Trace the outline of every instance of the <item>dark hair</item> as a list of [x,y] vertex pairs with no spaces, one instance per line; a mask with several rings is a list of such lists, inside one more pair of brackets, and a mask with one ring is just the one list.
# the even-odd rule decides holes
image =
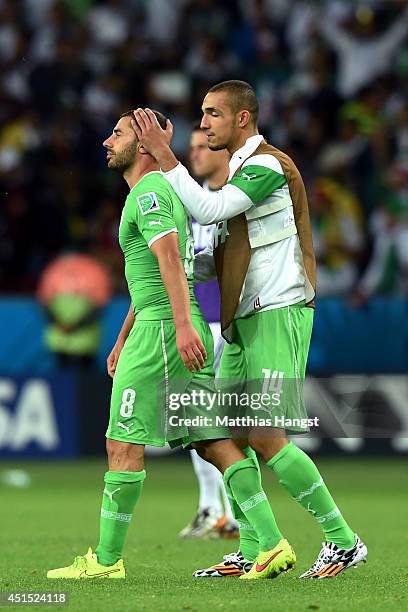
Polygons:
[[228,80],[215,85],[209,89],[208,93],[225,92],[228,94],[230,105],[234,113],[237,113],[242,110],[246,110],[250,112],[251,116],[251,121],[256,127],[259,113],[259,105],[257,97],[253,88],[249,83],[239,80]]
[[[152,111],[156,117],[161,128],[165,130],[166,129],[167,119],[160,111],[152,110]],[[120,119],[126,117],[130,117],[134,118],[134,110],[132,109],[125,112],[120,115]]]

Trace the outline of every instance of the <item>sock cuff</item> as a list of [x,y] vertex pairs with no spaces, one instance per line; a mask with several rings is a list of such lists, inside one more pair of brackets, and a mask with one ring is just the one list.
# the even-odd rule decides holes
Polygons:
[[104,480],[105,483],[114,484],[119,484],[139,482],[143,482],[146,477],[146,472],[147,471],[143,470],[138,472],[122,472],[108,471],[105,473]]
[[247,457],[248,458],[255,460],[256,457],[256,453],[252,447],[248,445],[248,446],[242,449],[242,451]]
[[247,458],[239,461],[235,463],[226,469],[223,475],[223,479],[226,487],[229,489],[229,482],[232,476],[239,471],[243,469],[251,468],[256,469],[256,465],[252,458]]
[[[292,443],[294,442],[290,442],[284,446],[280,451],[269,460],[266,464],[269,468],[274,469],[275,466],[278,461],[284,458],[293,453],[294,449],[298,450],[297,449],[297,447]],[[292,462],[290,460],[289,464]]]

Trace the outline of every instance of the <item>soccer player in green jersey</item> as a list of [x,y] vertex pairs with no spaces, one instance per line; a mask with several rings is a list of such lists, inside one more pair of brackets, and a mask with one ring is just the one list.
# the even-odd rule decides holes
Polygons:
[[[146,475],[144,468],[144,445],[163,446],[167,443],[195,447],[223,473],[229,496],[242,510],[258,537],[263,550],[269,550],[271,559],[259,577],[267,577],[292,567],[295,559],[292,549],[277,528],[274,517],[261,485],[256,464],[230,438],[229,431],[223,427],[168,429],[167,409],[171,410],[169,388],[173,381],[181,379],[187,389],[210,388],[213,380],[213,342],[211,332],[201,313],[193,293],[194,255],[191,233],[191,220],[170,184],[163,178],[157,163],[137,138],[131,126],[132,110],[122,116],[104,145],[107,150],[108,166],[121,172],[128,184],[130,191],[125,203],[119,229],[119,241],[125,257],[125,273],[131,297],[131,306],[107,364],[109,373],[113,376],[110,417],[107,433],[108,470],[105,475],[100,520],[100,538],[95,554],[90,547],[86,555],[76,557],[72,565],[48,571],[47,578],[62,579],[125,578],[125,571],[122,556],[126,536],[136,503],[140,496]],[[154,118],[165,127],[166,119],[155,111]],[[186,409],[186,416],[194,414],[191,403]],[[245,571],[232,569],[231,574],[240,575]]]
[[[282,411],[267,429],[248,428],[249,446],[259,453],[293,499],[302,505],[321,525],[326,540],[313,566],[302,574],[301,578],[330,578],[364,560],[367,554],[366,546],[347,524],[312,459],[287,438],[287,433],[308,431],[301,422],[305,412],[302,389],[311,334],[316,281],[316,270],[306,193],[299,171],[289,157],[265,141],[257,126],[259,106],[255,93],[249,84],[241,81],[226,81],[211,88],[203,100],[201,127],[206,131],[209,147],[214,150],[227,149],[231,155],[229,179],[226,185],[215,194],[205,192],[178,161],[170,149],[169,142],[172,127],[169,123],[164,132],[149,109],[137,109],[133,126],[138,137],[159,163],[165,177],[174,188],[189,212],[202,224],[218,223],[213,242],[213,256],[221,293],[221,325],[223,335],[228,343],[222,355],[220,378],[238,381],[258,381],[261,388],[271,391],[285,382]],[[270,560],[270,552],[264,551],[240,507],[234,506],[241,529],[240,551],[224,559],[238,567],[247,560],[256,561],[244,579],[256,578]],[[216,566],[195,573],[198,577],[219,576]]]

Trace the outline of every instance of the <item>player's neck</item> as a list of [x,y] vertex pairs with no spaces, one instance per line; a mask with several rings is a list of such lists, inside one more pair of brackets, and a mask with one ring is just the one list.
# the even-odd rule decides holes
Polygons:
[[249,128],[251,129],[244,130],[238,135],[237,140],[232,143],[227,148],[231,155],[244,146],[246,142],[250,137],[259,135],[258,128]]
[[159,165],[155,161],[150,158],[150,160],[145,160],[143,159],[136,163],[124,172],[123,176],[126,181],[128,185],[130,190],[147,174],[151,172],[160,170]]
[[221,167],[210,175],[206,177],[207,184],[209,189],[213,191],[219,190],[225,183],[228,177],[226,170],[222,167]]

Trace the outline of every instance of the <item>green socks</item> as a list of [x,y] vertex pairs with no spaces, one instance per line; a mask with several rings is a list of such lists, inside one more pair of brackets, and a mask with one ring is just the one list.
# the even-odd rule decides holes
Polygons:
[[314,462],[300,449],[292,443],[289,443],[276,454],[267,464],[276,474],[280,483],[288,490],[292,497],[302,505],[306,510],[312,514],[321,525],[327,541],[332,542],[342,548],[351,548],[355,542],[355,535],[342,516],[327,488]]
[[[250,561],[254,561],[258,555],[259,551],[259,545],[257,533],[254,528],[247,519],[232,495],[232,493],[227,486],[227,494],[228,494],[233,515],[239,526],[240,541],[239,548],[244,558]],[[254,462],[259,472],[259,463],[255,452],[250,446],[242,450],[246,455],[254,461]]]
[[[272,549],[283,537],[277,526],[274,515],[261,485],[261,480],[258,468],[253,459],[247,458],[237,462],[228,468],[224,474],[224,481],[227,493],[230,497],[234,498],[241,511],[244,515],[251,527],[255,529],[259,542],[259,547],[260,551],[266,551]],[[245,557],[248,552],[241,550]]]
[[141,493],[146,474],[145,470],[138,472],[106,472],[104,479],[105,485],[103,495],[100,522],[100,538],[96,553],[100,564],[106,566],[114,565],[122,556],[125,540],[135,505]]
[[[224,481],[227,493],[230,499],[233,513],[240,526],[240,551],[247,560],[254,561],[259,552],[272,549],[283,537],[277,526],[273,513],[262,487],[259,466],[255,452],[249,447],[244,450],[248,458],[238,461],[227,469],[224,474]],[[270,460],[267,464],[276,474],[280,482],[299,503],[315,517],[322,527],[327,541],[333,542],[341,548],[351,548],[355,542],[355,536],[338,509],[313,461],[300,449],[290,442]],[[96,552],[100,565],[111,566],[122,558],[123,548],[134,508],[141,493],[146,474],[145,470],[138,472],[106,472],[100,522],[100,538]]]

